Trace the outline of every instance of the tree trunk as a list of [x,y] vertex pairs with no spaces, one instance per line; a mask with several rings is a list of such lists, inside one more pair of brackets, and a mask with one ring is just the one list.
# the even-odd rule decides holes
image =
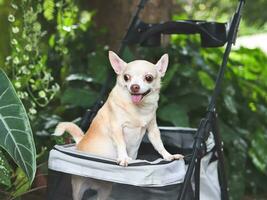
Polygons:
[[[101,43],[106,44],[113,50],[117,51],[120,43],[124,35],[130,19],[132,14],[136,8],[136,7],[140,0],[111,0],[107,1],[103,0],[92,0],[87,2],[90,9],[96,10],[96,14],[94,18],[94,21],[98,29],[106,28],[107,30],[106,34],[100,40]],[[172,2],[171,0],[149,0],[146,5],[140,17],[143,21],[153,23],[170,20],[171,16]]]

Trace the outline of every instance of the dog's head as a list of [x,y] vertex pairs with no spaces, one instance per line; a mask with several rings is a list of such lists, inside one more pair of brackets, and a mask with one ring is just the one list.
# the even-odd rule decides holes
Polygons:
[[109,51],[109,58],[111,65],[118,76],[117,77],[117,84],[121,87],[127,92],[129,97],[134,104],[139,104],[147,99],[154,94],[158,94],[159,92],[161,79],[165,74],[168,64],[168,54],[164,54],[156,64],[153,64],[147,61],[143,60],[137,60],[127,63],[121,59],[118,55],[111,51]]

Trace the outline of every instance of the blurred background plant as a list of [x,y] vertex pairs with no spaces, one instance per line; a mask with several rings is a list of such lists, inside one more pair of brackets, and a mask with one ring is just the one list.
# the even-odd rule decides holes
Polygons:
[[[47,161],[49,151],[55,143],[62,143],[69,142],[69,138],[54,138],[50,137],[56,124],[63,120],[78,122],[87,109],[91,108],[96,99],[110,67],[107,58],[107,52],[109,48],[116,50],[124,31],[136,1],[111,0],[108,5],[104,0],[81,1],[67,0],[22,0],[18,1],[8,0],[0,0],[0,21],[2,28],[0,35],[0,64],[10,78],[30,117],[37,151],[37,172],[35,181],[31,187],[20,168],[13,164],[8,155],[2,152],[1,156],[5,162],[0,162],[0,166],[5,166],[10,172],[11,176],[5,180],[0,182],[0,198],[24,197],[31,192],[46,185]],[[267,118],[267,58],[266,54],[259,49],[248,49],[243,47],[232,51],[217,109],[220,116],[220,126],[225,145],[225,150],[230,188],[231,199],[267,199],[265,187],[267,183],[267,145],[266,140]],[[214,81],[222,58],[223,48],[215,49],[201,49],[197,36],[171,36],[164,48],[127,48],[123,56],[126,61],[140,58],[155,62],[164,52],[168,52],[170,56],[170,66],[164,79],[158,114],[159,124],[164,125],[186,126],[197,127],[200,119],[203,116],[214,86]],[[151,0],[148,5],[151,11],[142,16],[145,20],[155,21],[170,19],[204,19],[226,21],[230,18],[235,9],[237,1],[224,0],[220,1],[210,0],[175,0],[171,1]],[[239,35],[246,35],[267,31],[267,16],[264,9],[267,5],[267,1],[260,0],[256,1],[247,1]]]

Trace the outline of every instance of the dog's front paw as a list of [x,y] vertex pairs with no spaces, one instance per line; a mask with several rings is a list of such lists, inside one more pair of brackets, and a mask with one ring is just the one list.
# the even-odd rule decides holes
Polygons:
[[125,157],[119,157],[117,160],[117,162],[120,166],[127,167],[129,162],[133,159],[127,156],[123,156]]
[[174,155],[170,154],[167,154],[163,156],[163,159],[169,161],[176,160],[184,158],[184,156],[180,154],[172,154]]

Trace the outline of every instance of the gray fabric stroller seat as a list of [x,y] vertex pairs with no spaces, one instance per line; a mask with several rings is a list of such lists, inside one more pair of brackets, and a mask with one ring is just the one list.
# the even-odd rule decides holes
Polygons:
[[[163,142],[168,150],[173,153],[181,153],[185,155],[185,160],[165,161],[160,156],[154,149],[145,136],[140,147],[137,160],[130,162],[128,167],[122,167],[117,164],[115,160],[106,159],[92,155],[77,151],[74,144],[64,145],[57,145],[50,151],[49,162],[49,177],[48,200],[58,199],[72,199],[71,184],[71,175],[76,175],[84,177],[88,177],[100,180],[108,181],[113,183],[110,200],[121,200],[125,199],[133,200],[137,199],[156,200],[174,200],[178,198],[178,194],[185,177],[187,165],[187,161],[190,157],[192,151],[194,136],[196,129],[172,127],[160,127]],[[217,159],[214,155],[213,149],[215,140],[211,137],[207,144],[209,147],[207,154],[203,159],[201,165],[202,174],[201,175],[201,181],[205,187],[201,188],[200,195],[203,199],[220,199],[219,183],[216,174],[209,177],[211,168],[215,172],[214,168],[217,164]],[[97,192],[89,189],[85,193],[83,199],[94,199]],[[188,192],[186,199],[193,199],[193,187]],[[209,193],[214,190],[214,194]],[[208,193],[207,197],[204,196]]]

